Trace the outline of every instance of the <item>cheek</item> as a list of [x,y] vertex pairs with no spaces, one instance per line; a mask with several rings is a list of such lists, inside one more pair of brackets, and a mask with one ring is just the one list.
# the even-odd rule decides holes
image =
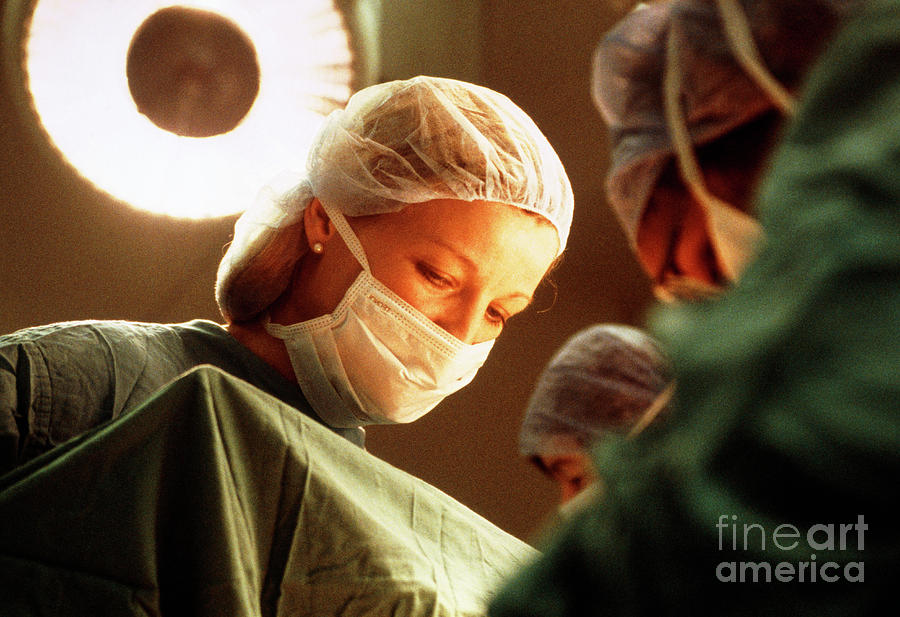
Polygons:
[[415,289],[411,284],[412,278],[415,273],[413,264],[390,248],[397,242],[394,238],[384,235],[379,227],[366,227],[356,231],[367,258],[373,276],[397,295],[415,306]]
[[465,311],[457,297],[451,294],[435,294],[427,288],[425,283],[416,281],[412,276],[411,277],[397,278],[394,285],[383,281],[391,290],[432,322],[444,329],[459,337],[461,333],[454,331],[454,324]]
[[393,260],[383,261],[370,259],[373,276],[401,298],[421,312],[428,315],[427,308],[428,296],[425,281],[421,279],[413,264],[408,262]]
[[377,238],[375,242],[369,242],[364,246],[373,276],[394,293],[435,323],[439,322],[446,308],[439,295],[434,293],[428,282],[417,269],[414,260],[399,254],[390,248],[396,244],[396,238]]

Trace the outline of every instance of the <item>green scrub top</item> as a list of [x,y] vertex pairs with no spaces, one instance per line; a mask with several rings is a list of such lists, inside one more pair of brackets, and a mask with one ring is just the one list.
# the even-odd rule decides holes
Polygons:
[[[0,337],[0,474],[92,428],[140,405],[161,387],[191,368],[203,364],[212,365],[255,386],[313,418],[319,419],[296,384],[286,380],[271,367],[232,337],[222,326],[206,320],[196,320],[181,324],[165,324],[106,321],[65,322],[25,329]],[[362,445],[364,434],[360,427],[334,430],[358,445]]]

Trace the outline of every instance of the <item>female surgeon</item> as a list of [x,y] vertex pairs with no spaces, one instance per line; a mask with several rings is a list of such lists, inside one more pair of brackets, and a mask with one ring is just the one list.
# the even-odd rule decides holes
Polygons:
[[136,407],[162,386],[193,366],[210,363],[256,386],[317,419],[360,445],[366,423],[412,422],[471,381],[507,320],[527,307],[539,283],[564,250],[572,217],[573,199],[570,183],[555,151],[530,118],[506,97],[480,86],[449,79],[418,77],[371,86],[355,94],[344,109],[329,115],[315,139],[304,171],[283,194],[270,189],[238,219],[233,240],[219,267],[216,295],[226,326],[198,319],[184,324],[146,324],[101,321],[57,324],[24,330],[0,338],[0,470],[9,469],[102,422]]

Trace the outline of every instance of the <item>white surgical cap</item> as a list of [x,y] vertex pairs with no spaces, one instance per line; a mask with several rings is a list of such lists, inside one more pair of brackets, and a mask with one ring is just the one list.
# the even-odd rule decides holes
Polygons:
[[[673,31],[679,35],[683,114],[693,146],[706,144],[776,108],[772,95],[753,78],[735,56],[723,28],[723,16],[716,0],[671,0],[641,5],[605,34],[593,57],[592,96],[611,133],[611,163],[607,178],[608,200],[634,247],[646,204],[664,167],[674,154],[663,103],[663,78],[668,54],[667,39]],[[860,4],[859,0],[740,0],[751,36],[769,73],[792,92],[798,91],[807,70],[834,29],[851,10]]]
[[605,433],[627,433],[670,382],[669,366],[654,339],[640,329],[614,324],[600,324],[583,329],[567,340],[546,365],[537,382],[528,402],[519,438],[520,453],[525,456],[562,455],[584,452]]
[[557,230],[560,254],[566,244],[575,204],[570,183],[556,152],[529,116],[505,96],[484,87],[451,79],[422,76],[370,86],[353,95],[344,109],[330,114],[314,140],[303,176],[292,181],[288,191],[270,187],[237,221],[234,239],[219,267],[216,294],[220,309],[227,320],[249,320],[269,306],[286,289],[293,267],[308,247],[295,245],[290,254],[253,265],[263,251],[302,218],[302,212],[314,196],[351,217],[402,210],[406,205],[440,199],[498,202],[544,216]]

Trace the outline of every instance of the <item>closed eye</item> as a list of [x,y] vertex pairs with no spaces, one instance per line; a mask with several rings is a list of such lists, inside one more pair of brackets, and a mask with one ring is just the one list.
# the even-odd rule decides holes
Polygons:
[[424,262],[419,262],[416,266],[417,269],[424,278],[431,284],[440,289],[450,289],[454,287],[455,281],[450,277],[440,272]]
[[504,326],[509,316],[505,312],[494,307],[490,305],[486,312],[486,317],[489,322],[496,325]]

